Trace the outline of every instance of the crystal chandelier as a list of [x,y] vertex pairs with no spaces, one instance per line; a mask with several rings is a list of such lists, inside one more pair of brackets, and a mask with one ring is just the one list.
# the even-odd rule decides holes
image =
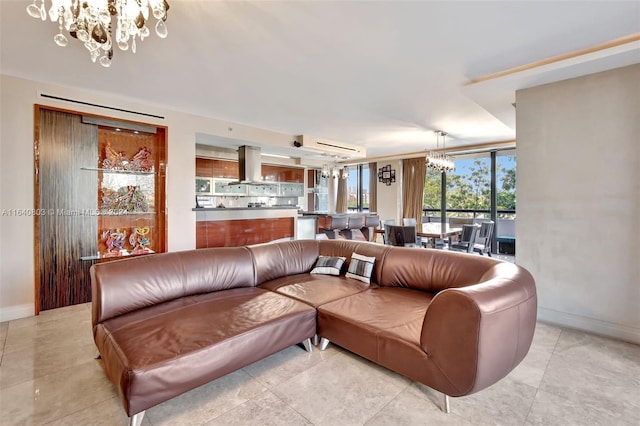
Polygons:
[[[68,38],[62,31],[67,30],[69,35],[81,41],[89,51],[93,62],[98,61],[103,67],[110,67],[113,55],[113,47],[115,43],[121,50],[128,50],[130,46],[132,52],[136,53],[136,37],[141,41],[151,33],[146,24],[151,13],[157,20],[155,27],[155,31],[160,38],[167,38],[166,19],[169,6],[166,0],[51,0],[51,6],[48,11],[49,18],[53,22],[58,22],[59,32],[54,37],[54,42],[61,47],[65,47],[68,43]],[[30,16],[46,21],[47,15],[45,0],[35,0],[27,6],[27,11]],[[112,24],[115,19],[115,31],[112,31]]]
[[332,177],[335,179],[348,179],[349,175],[349,171],[347,166],[345,166],[341,168],[335,165],[332,169]]
[[338,179],[340,177],[341,173],[341,169],[336,166],[335,165],[332,169],[332,176],[334,179]]
[[328,178],[330,174],[329,167],[327,164],[323,164],[321,171],[321,177],[324,178]]
[[[436,137],[436,141],[438,152],[428,151],[426,158],[426,166],[437,170],[441,172],[449,172],[455,170],[455,164],[452,158],[444,152],[445,146],[445,138],[447,134],[446,132],[439,130],[435,131]],[[439,142],[441,136],[442,138],[442,152],[439,151]]]

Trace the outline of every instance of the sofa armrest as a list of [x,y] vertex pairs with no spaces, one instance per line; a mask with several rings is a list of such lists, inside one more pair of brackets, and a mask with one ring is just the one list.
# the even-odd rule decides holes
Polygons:
[[536,322],[537,300],[534,280],[528,271],[516,265],[501,262],[486,272],[481,283],[464,287],[443,290],[434,297],[426,312],[421,335],[421,347],[448,379],[456,393],[450,396],[467,395],[488,387],[507,375],[527,354],[532,340]]

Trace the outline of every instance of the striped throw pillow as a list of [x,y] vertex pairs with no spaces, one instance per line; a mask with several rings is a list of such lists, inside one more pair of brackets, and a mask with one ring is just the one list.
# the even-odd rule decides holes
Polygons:
[[356,279],[364,282],[369,284],[372,273],[375,260],[375,257],[369,257],[358,254],[354,252],[352,255],[351,260],[346,277]]
[[339,257],[319,256],[316,263],[314,267],[310,273],[313,274],[340,275],[341,269],[346,259],[345,257]]

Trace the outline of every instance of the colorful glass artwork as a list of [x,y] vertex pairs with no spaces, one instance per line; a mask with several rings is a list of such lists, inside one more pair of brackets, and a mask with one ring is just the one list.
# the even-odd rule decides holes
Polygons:
[[107,247],[107,252],[111,254],[118,254],[124,249],[124,245],[126,241],[126,231],[122,231],[119,229],[113,230],[107,229],[101,234],[101,238],[104,240]]
[[135,171],[148,172],[153,171],[153,162],[151,159],[151,150],[147,147],[142,147],[134,156],[131,162],[131,170]]
[[108,209],[116,211],[137,212],[146,212],[150,209],[145,195],[139,187],[134,185],[127,185],[129,186],[119,188],[117,191],[107,188],[102,188],[102,206],[104,209]]
[[122,151],[119,152],[112,148],[110,142],[107,141],[104,148],[105,159],[102,162],[102,167],[106,169],[125,170],[128,166],[129,162],[124,152]]
[[149,246],[151,242],[150,241],[147,236],[150,230],[149,227],[136,227],[132,233],[129,238],[129,242],[132,247],[132,254],[146,253],[150,251]]
[[128,159],[123,151],[119,152],[112,148],[110,142],[106,141],[104,149],[104,159],[102,162],[102,167],[106,169],[143,172],[152,172],[154,167],[152,157],[152,151],[147,146],[143,147],[135,154],[131,160]]

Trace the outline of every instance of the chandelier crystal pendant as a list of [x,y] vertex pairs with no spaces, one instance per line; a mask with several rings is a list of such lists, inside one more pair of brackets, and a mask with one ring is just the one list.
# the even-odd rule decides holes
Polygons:
[[321,171],[321,177],[323,178],[327,178],[330,176],[330,172],[329,167],[327,164],[323,164]]
[[[147,25],[150,15],[156,18],[155,31],[160,38],[166,38],[168,33],[166,25],[167,13],[169,6],[166,0],[50,0],[51,5],[47,12],[51,22],[58,22],[59,32],[54,37],[54,42],[61,47],[65,47],[68,43],[68,39],[63,30],[67,31],[70,36],[83,42],[90,54],[91,59],[94,63],[98,61],[103,67],[110,67],[113,56],[113,47],[115,43],[122,51],[131,48],[132,53],[136,53],[136,37],[141,41],[151,34]],[[34,18],[46,21],[47,15],[45,0],[35,0],[27,6],[27,13]],[[112,29],[115,20],[115,30]]]
[[[441,172],[449,172],[455,170],[455,164],[452,157],[451,157],[444,152],[445,148],[445,138],[447,134],[446,132],[439,130],[435,131],[436,137],[436,145],[437,153],[431,150],[427,152],[426,159],[426,165],[431,168],[437,170]],[[439,142],[441,136],[443,143],[442,151],[439,150]]]

